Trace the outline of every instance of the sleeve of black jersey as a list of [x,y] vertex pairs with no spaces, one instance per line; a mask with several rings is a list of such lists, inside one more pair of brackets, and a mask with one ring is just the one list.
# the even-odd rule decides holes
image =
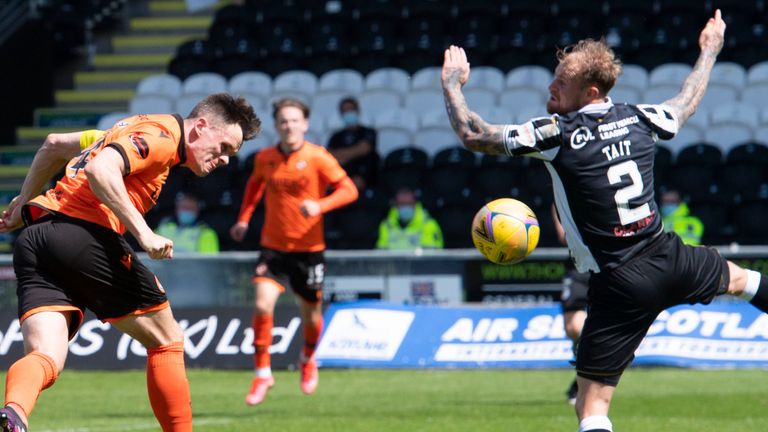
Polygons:
[[672,111],[663,105],[640,104],[634,107],[640,115],[658,136],[661,140],[668,140],[674,137],[679,130],[679,123],[677,118]]
[[507,154],[511,156],[519,156],[526,155],[546,160],[552,160],[557,152],[562,142],[562,138],[557,116],[545,117],[535,118],[525,123],[518,125],[510,124],[503,127],[503,136],[504,148]]

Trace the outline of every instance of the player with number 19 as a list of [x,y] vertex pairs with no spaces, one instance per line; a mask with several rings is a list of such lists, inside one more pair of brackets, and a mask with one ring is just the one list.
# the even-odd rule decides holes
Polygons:
[[584,40],[558,52],[558,61],[546,107],[551,116],[535,118],[523,124],[491,125],[469,109],[460,88],[469,80],[470,67],[464,51],[455,45],[446,50],[442,73],[445,102],[451,125],[468,149],[485,153],[535,157],[543,161],[552,178],[556,207],[575,266],[580,272],[590,272],[589,291],[589,311],[577,350],[576,364],[578,387],[576,407],[580,431],[604,432],[613,430],[607,414],[616,385],[650,326],[661,311],[677,304],[710,303],[717,294],[728,294],[742,297],[763,311],[768,311],[768,276],[742,268],[722,258],[714,248],[686,246],[676,234],[663,232],[660,214],[654,200],[653,167],[656,141],[673,137],[695,111],[704,94],[712,67],[724,41],[725,24],[718,9],[706,24],[699,37],[700,56],[678,95],[658,105],[635,105],[615,103],[607,96],[621,71],[621,63],[604,41]]

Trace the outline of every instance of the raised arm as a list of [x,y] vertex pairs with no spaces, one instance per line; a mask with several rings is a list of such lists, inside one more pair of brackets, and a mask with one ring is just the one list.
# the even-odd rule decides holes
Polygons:
[[461,89],[469,78],[470,68],[466,55],[463,49],[452,45],[445,51],[442,72],[442,84],[447,112],[451,125],[466,148],[474,151],[491,154],[505,154],[502,134],[503,126],[489,124],[478,115],[469,109]]
[[691,73],[686,79],[679,94],[663,103],[663,104],[671,109],[678,119],[678,127],[683,125],[696,110],[704,95],[714,63],[724,43],[724,34],[726,26],[721,16],[721,12],[718,8],[715,13],[714,17],[709,19],[699,37],[700,55]]

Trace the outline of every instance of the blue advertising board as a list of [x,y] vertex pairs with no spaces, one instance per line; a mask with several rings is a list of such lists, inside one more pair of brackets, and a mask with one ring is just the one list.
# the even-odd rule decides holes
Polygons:
[[[318,348],[317,358],[324,367],[427,368],[565,368],[573,358],[570,341],[565,335],[561,311],[558,306],[522,308],[452,307],[386,304],[379,302],[355,302],[344,304],[334,304],[327,310],[325,320],[327,324]],[[745,302],[679,306],[661,313],[636,353],[635,364],[717,368],[746,367],[768,367],[768,315],[761,313]]]

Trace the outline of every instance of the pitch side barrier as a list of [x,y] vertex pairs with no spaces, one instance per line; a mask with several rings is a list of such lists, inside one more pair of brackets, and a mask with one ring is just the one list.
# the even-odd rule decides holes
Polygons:
[[[317,353],[324,367],[461,368],[492,367],[510,368],[570,367],[570,343],[564,335],[560,309],[553,301],[560,291],[560,280],[567,267],[565,249],[539,249],[525,262],[503,268],[487,262],[474,250],[406,252],[368,251],[328,251],[326,330]],[[214,257],[179,253],[172,261],[145,261],[162,281],[186,336],[185,350],[189,367],[248,369],[252,367],[253,335],[250,325],[253,297],[250,280],[257,253],[223,253]],[[688,367],[768,367],[768,315],[760,314],[744,302],[720,300],[708,307],[676,307],[661,314],[637,354],[636,364],[661,364]],[[146,360],[142,346],[89,314],[75,339],[71,343],[67,367],[87,369],[143,368]],[[0,368],[6,368],[22,355],[22,341],[15,308],[15,279],[10,256],[0,254]],[[275,368],[295,368],[301,345],[300,319],[293,297],[283,296],[276,312],[271,351]],[[764,247],[721,248],[723,255],[748,267],[768,273],[768,248]]]

